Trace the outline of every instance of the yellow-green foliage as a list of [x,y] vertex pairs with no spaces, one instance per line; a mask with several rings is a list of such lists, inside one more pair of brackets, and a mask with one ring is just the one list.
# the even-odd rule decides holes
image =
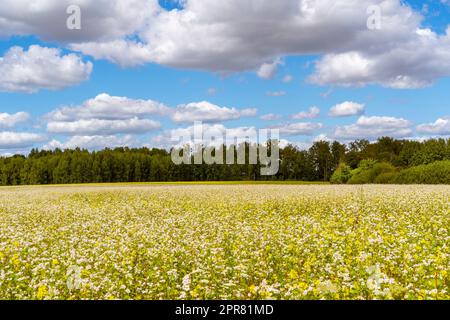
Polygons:
[[307,299],[450,299],[450,276],[448,268],[450,264],[450,186],[375,186],[207,185],[166,186],[143,186],[37,187],[0,189],[0,299]]
[[392,164],[385,162],[380,163],[373,160],[362,160],[358,168],[352,171],[351,177],[348,181],[349,184],[358,184],[381,183],[387,183],[383,180],[386,180],[386,174],[391,174],[390,178],[396,174],[396,168]]
[[450,184],[450,161],[438,161],[430,164],[413,167],[404,170],[400,172],[398,176],[391,180],[391,182],[402,184],[409,184],[413,183],[420,184]]

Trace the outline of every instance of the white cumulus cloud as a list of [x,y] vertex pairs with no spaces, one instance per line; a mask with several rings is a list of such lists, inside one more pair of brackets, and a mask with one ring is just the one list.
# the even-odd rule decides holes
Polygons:
[[284,83],[289,83],[293,81],[294,79],[295,78],[291,75],[285,75],[282,80]]
[[98,135],[129,134],[148,133],[160,129],[161,126],[159,122],[148,119],[140,119],[134,116],[134,118],[123,120],[114,120],[92,119],[83,119],[69,122],[65,121],[51,121],[47,123],[47,131],[55,134],[78,135]]
[[15,132],[5,131],[0,133],[0,149],[3,150],[14,149],[27,148],[32,146],[37,143],[45,140],[45,137],[42,135],[34,133],[22,132]]
[[113,135],[108,136],[75,136],[71,137],[66,141],[64,142],[54,139],[49,142],[43,146],[43,149],[48,150],[53,150],[57,148],[62,149],[73,149],[78,147],[84,149],[92,150],[96,150],[103,149],[107,147],[110,148],[130,146],[136,143],[134,137],[130,135],[128,135],[121,137]]
[[424,134],[441,135],[450,135],[450,117],[443,117],[445,118],[440,118],[438,119],[433,123],[422,124],[418,126],[417,126],[416,130],[420,133]]
[[103,59],[119,65],[122,67],[131,67],[141,65],[151,61],[151,56],[150,49],[144,44],[132,41],[119,39],[103,42],[73,43],[69,46],[72,50],[81,52],[86,55],[92,56],[96,59]]
[[365,105],[359,103],[348,101],[341,103],[334,106],[330,109],[329,115],[333,117],[344,117],[355,116],[363,114],[365,111]]
[[170,112],[170,108],[161,103],[151,100],[133,99],[126,97],[114,96],[104,93],[96,96],[95,98],[87,100],[80,105],[76,106],[65,106],[57,109],[45,115],[43,119],[47,121],[47,131],[51,133],[78,136],[105,136],[117,134],[131,134],[146,133],[158,130],[161,126],[160,122],[150,119],[150,117],[168,115]]
[[[66,42],[95,41],[118,38],[130,35],[142,29],[155,11],[160,10],[156,0],[98,0],[94,1],[78,0],[0,0],[0,36],[23,35],[37,35],[45,40]],[[71,30],[66,27],[69,16],[66,12],[67,8],[72,5],[78,5],[81,10],[81,30]]]
[[37,45],[32,45],[26,50],[20,47],[13,47],[6,52],[5,56],[0,57],[0,91],[7,92],[14,92],[33,93],[43,89],[56,90],[75,85],[88,79],[92,71],[93,67],[91,62],[83,62],[79,56],[74,54],[61,55],[60,49],[42,47]]
[[247,109],[239,110],[235,108],[221,107],[203,100],[202,102],[192,103],[187,104],[183,105],[179,105],[175,110],[172,115],[172,120],[178,123],[185,123],[198,121],[209,122],[218,122],[230,120],[235,120],[244,117],[251,116],[255,116],[257,112],[256,108],[251,108]]
[[261,65],[257,72],[257,74],[261,79],[268,80],[272,79],[275,75],[277,71],[279,65],[282,63],[280,59],[276,59],[274,62],[270,63],[265,63]]
[[4,113],[0,113],[0,129],[10,128],[14,128],[17,124],[25,122],[30,118],[29,114],[25,112],[17,112],[19,113],[12,114]]
[[261,116],[260,119],[266,121],[272,121],[280,119],[283,116],[279,115],[276,115],[278,114],[269,113],[271,114],[266,114]]
[[292,123],[275,126],[271,127],[274,129],[279,129],[280,135],[295,136],[304,135],[309,136],[314,134],[315,132],[323,127],[323,124],[319,123],[304,122],[301,122],[297,123]]
[[[258,141],[258,130],[254,127],[239,127],[229,128],[221,124],[207,124],[207,123],[200,126],[191,126],[183,128],[177,128],[165,131],[161,135],[155,136],[152,140],[153,143],[159,147],[167,148],[183,146],[187,144],[192,147],[198,144],[217,147],[223,144],[230,145],[243,142],[245,141],[254,143]],[[216,140],[210,139],[212,137],[218,138]]]
[[440,36],[428,29],[420,29],[411,35],[409,41],[393,47],[389,47],[382,51],[357,51],[327,54],[316,63],[316,70],[309,80],[313,83],[324,85],[332,84],[346,86],[363,86],[373,84],[379,84],[385,87],[400,89],[410,89],[427,87],[433,84],[438,78],[450,76],[450,28],[446,35]]
[[295,119],[299,120],[304,119],[310,119],[317,118],[320,114],[320,108],[313,106],[306,112],[304,111],[293,115],[292,118]]
[[45,118],[57,121],[70,121],[84,119],[89,119],[122,120],[134,117],[143,117],[153,115],[164,115],[169,113],[169,108],[163,104],[152,100],[132,99],[127,97],[113,96],[106,93],[103,93],[96,96],[95,98],[87,100],[79,106],[70,107],[68,106],[62,107],[55,110],[46,115]]
[[[99,0],[94,2],[81,0],[51,0],[30,2],[26,0],[0,0],[0,36],[23,35],[36,35],[47,40],[59,41],[63,45],[99,59],[105,59],[125,67],[149,63],[155,63],[176,68],[202,70],[225,73],[253,70],[263,79],[269,79],[273,77],[280,62],[285,56],[308,55],[321,56],[310,79],[313,83],[327,85],[360,86],[376,84],[399,89],[424,87],[433,84],[438,78],[450,76],[450,34],[440,35],[422,26],[423,15],[400,0],[286,0],[282,1],[260,0],[185,0],[177,10],[165,10],[154,0]],[[81,5],[82,13],[82,30],[67,30],[65,10],[69,4]],[[367,8],[373,5],[379,6],[382,12],[379,30],[370,30],[367,26]]]
[[402,118],[389,117],[383,116],[372,116],[374,117],[361,116],[356,123],[349,125],[335,128],[334,136],[338,139],[342,139],[346,140],[367,138],[368,139],[376,139],[384,136],[388,136],[398,138],[402,138],[410,136],[412,132],[411,125],[412,125],[410,121]]

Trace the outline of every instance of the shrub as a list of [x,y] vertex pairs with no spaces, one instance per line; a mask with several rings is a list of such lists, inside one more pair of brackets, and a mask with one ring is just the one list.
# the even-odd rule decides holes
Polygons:
[[377,160],[369,159],[364,159],[366,160],[362,160],[357,167],[363,170],[369,170],[371,169],[378,163]]
[[395,183],[397,178],[399,174],[398,172],[384,172],[386,173],[382,173],[376,177],[374,183],[379,184],[390,184]]
[[375,177],[373,175],[373,169],[366,169],[358,168],[352,171],[352,175],[348,182],[350,184],[367,184],[372,183]]
[[[352,171],[352,176],[347,183],[352,184],[362,184],[377,183],[377,177],[383,174],[394,173],[396,172],[396,168],[391,164],[386,162],[378,163],[373,160],[365,160],[360,163],[358,168]],[[387,179],[385,177],[381,179]]]
[[397,169],[391,164],[386,162],[381,162],[383,163],[378,163],[374,165],[373,170],[376,177],[377,177],[382,174],[391,173],[396,172]]
[[351,168],[347,165],[345,163],[341,163],[333,174],[330,180],[331,183],[336,184],[346,184],[351,177]]
[[403,170],[399,174],[395,180],[396,183],[401,184],[450,184],[450,161],[439,161],[426,165],[422,165]]

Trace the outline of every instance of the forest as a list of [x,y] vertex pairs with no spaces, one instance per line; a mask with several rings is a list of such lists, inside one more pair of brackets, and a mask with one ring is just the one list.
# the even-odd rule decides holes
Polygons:
[[291,144],[280,150],[280,169],[276,176],[260,176],[260,164],[252,165],[248,164],[216,165],[175,165],[171,160],[170,151],[160,149],[138,148],[126,148],[105,149],[101,151],[91,151],[79,149],[69,150],[58,149],[51,151],[33,149],[27,156],[21,155],[0,158],[0,185],[33,185],[89,183],[199,181],[237,181],[258,180],[329,181],[333,183],[348,183],[355,184],[378,183],[418,184],[450,184],[450,139],[432,139],[424,141],[399,140],[388,137],[383,137],[372,143],[367,140],[358,140],[347,144],[325,141],[317,141],[307,150],[301,150]]

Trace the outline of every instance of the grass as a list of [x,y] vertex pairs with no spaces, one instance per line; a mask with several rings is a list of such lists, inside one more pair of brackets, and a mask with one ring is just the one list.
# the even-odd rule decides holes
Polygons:
[[174,185],[172,186],[195,185],[329,185],[329,182],[315,181],[294,181],[288,180],[290,181],[191,181],[169,182],[128,182],[106,183],[95,183],[73,184],[64,184],[36,185],[28,185],[4,186],[0,186],[0,188],[34,187],[74,187],[87,186],[85,187],[94,186],[105,186],[103,187],[112,186],[167,186]]

